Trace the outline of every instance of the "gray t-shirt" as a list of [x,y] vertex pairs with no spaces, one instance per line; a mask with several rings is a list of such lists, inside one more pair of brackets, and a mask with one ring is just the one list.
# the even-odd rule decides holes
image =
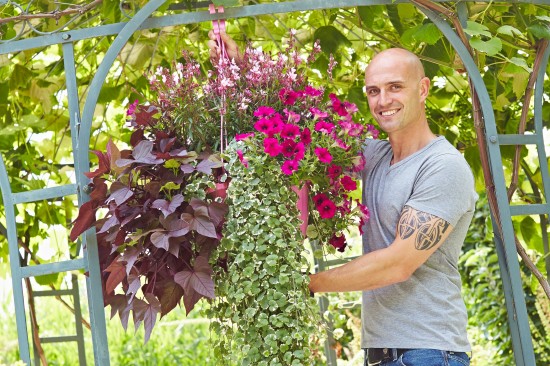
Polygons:
[[367,162],[363,175],[363,201],[368,206],[371,217],[364,227],[363,244],[364,254],[387,247],[395,240],[397,223],[405,205],[436,216],[453,225],[454,229],[446,240],[408,280],[381,288],[363,292],[362,325],[362,348],[426,348],[462,352],[471,351],[466,331],[467,313],[461,294],[461,280],[457,265],[463,242],[474,211],[477,195],[474,188],[474,180],[471,170],[462,155],[443,137],[437,137],[422,149],[394,165],[390,165],[392,151],[388,141],[368,140],[364,149]]

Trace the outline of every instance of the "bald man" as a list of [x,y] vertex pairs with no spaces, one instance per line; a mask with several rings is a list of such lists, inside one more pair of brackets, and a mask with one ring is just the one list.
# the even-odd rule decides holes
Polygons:
[[391,48],[376,55],[365,70],[365,88],[371,114],[388,136],[388,141],[368,140],[364,148],[367,164],[363,172],[363,201],[369,207],[371,218],[364,228],[363,243],[364,255],[342,266],[311,275],[310,290],[315,293],[330,292],[362,291],[362,347],[366,350],[365,365],[449,366],[468,365],[470,347],[466,332],[467,314],[461,295],[461,281],[457,264],[462,245],[473,214],[477,196],[471,171],[461,154],[443,137],[434,135],[429,127],[425,111],[425,103],[431,82],[425,75],[422,64],[416,55],[403,49]]

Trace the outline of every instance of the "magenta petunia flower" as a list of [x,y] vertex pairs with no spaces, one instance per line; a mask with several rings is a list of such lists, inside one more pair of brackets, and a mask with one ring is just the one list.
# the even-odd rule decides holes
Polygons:
[[292,141],[294,140],[287,139],[286,141],[285,139],[281,145],[281,151],[284,157],[291,157],[295,154],[294,150],[296,146],[296,142]]
[[320,90],[312,87],[308,85],[304,89],[304,94],[307,95],[315,97],[318,96],[322,95],[323,92]]
[[334,140],[338,147],[342,148],[343,150],[347,151],[352,147],[348,145],[345,142],[334,135],[332,136]]
[[352,162],[353,166],[352,171],[355,172],[359,172],[363,170],[366,164],[366,160],[364,156],[360,153],[359,155],[354,158],[353,158]]
[[244,159],[244,155],[242,151],[243,150],[236,150],[237,154],[240,161],[247,169],[248,167],[248,161],[245,157]]
[[278,155],[282,152],[282,148],[280,144],[279,143],[278,139],[269,137],[264,139],[263,143],[264,147],[264,152],[268,154],[272,157],[274,157]]
[[355,124],[351,124],[351,127],[349,131],[348,132],[349,135],[354,137],[359,136],[363,133],[363,131],[364,127],[362,125],[353,123]]
[[254,116],[259,117],[267,117],[275,113],[275,110],[273,108],[266,106],[261,106],[254,112]]
[[261,117],[254,125],[254,129],[255,129],[265,134],[268,134],[271,128],[271,123],[268,119],[262,118]]
[[294,148],[294,160],[299,161],[300,161],[304,158],[305,154],[305,145],[301,142],[297,142]]
[[311,133],[310,129],[306,127],[300,134],[300,141],[306,145],[306,146],[312,143]]
[[325,194],[321,193],[317,193],[312,199],[316,206],[317,207],[319,207],[324,201],[328,199],[328,198]]
[[268,119],[268,123],[270,124],[270,127],[267,133],[272,136],[278,134],[282,131],[284,124],[284,123],[280,114],[276,113]]
[[340,182],[346,191],[353,191],[357,189],[357,182],[350,177],[346,175],[340,179]]
[[322,202],[317,208],[320,214],[320,217],[324,219],[328,219],[333,218],[336,212],[336,205],[328,198]]
[[331,179],[335,179],[342,174],[342,167],[341,167],[337,165],[332,165],[328,167],[327,174]]
[[299,96],[297,92],[283,88],[283,89],[280,90],[279,94],[279,98],[283,103],[285,105],[294,105],[294,104]]
[[337,98],[335,94],[331,93],[329,96],[332,102],[332,107],[335,112],[340,116],[345,116],[349,114],[344,104]]
[[315,131],[326,133],[330,133],[333,129],[335,127],[334,124],[323,121],[320,121],[315,124]]
[[346,239],[344,235],[338,236],[334,234],[329,241],[330,244],[340,252],[344,252],[345,249],[347,245]]
[[329,163],[332,161],[332,157],[328,150],[329,149],[317,147],[314,151],[319,160],[320,161],[324,163]]
[[300,114],[290,111],[285,108],[284,111],[285,114],[288,118],[288,122],[291,123],[297,123],[299,122],[301,118]]
[[281,171],[286,175],[291,175],[296,171],[298,170],[299,164],[297,161],[293,160],[288,160],[284,162],[281,167]]
[[254,136],[256,134],[252,133],[246,133],[242,134],[238,134],[235,136],[235,140],[238,141],[246,140],[247,139]]
[[300,134],[300,129],[297,125],[289,124],[285,124],[282,129],[281,133],[281,137],[285,139],[293,139]]

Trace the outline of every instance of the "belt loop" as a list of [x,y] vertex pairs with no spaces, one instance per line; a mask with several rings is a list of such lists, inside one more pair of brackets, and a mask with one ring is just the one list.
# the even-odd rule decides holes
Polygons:
[[399,358],[398,357],[397,353],[398,353],[396,348],[393,348],[391,349],[392,353],[392,360],[395,361]]

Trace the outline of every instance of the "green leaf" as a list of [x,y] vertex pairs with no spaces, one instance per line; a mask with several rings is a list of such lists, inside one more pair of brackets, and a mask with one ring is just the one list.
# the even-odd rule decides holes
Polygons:
[[517,99],[518,99],[522,98],[526,90],[527,85],[528,83],[529,75],[526,71],[521,73],[516,73],[512,78],[512,89]]
[[477,36],[481,35],[489,37],[491,37],[491,33],[489,31],[488,27],[482,24],[472,21],[467,21],[467,28],[464,29],[464,32],[471,36]]
[[421,26],[413,35],[415,39],[421,42],[424,42],[430,45],[434,45],[442,36],[442,34],[434,23],[426,23]]
[[344,46],[351,46],[351,42],[337,29],[333,26],[322,26],[315,31],[314,35],[314,39],[320,41],[320,45],[322,50],[327,54],[336,54],[339,47]]
[[470,44],[473,48],[477,50],[485,53],[490,56],[494,56],[500,52],[502,48],[502,41],[498,38],[492,38],[488,41],[484,41],[477,37],[472,37],[470,40]]
[[18,64],[14,65],[12,73],[9,81],[10,89],[17,89],[21,87],[26,87],[31,80],[33,80],[33,73],[27,68]]
[[515,57],[513,57],[509,59],[510,62],[522,68],[529,73],[531,73],[532,72],[532,68],[528,65],[526,60],[523,58]]
[[240,1],[238,0],[212,0],[213,3],[217,6],[236,6],[240,5]]
[[549,39],[550,41],[550,26],[543,24],[537,23],[539,24],[534,24],[528,27],[527,30],[533,35],[537,38],[542,39]]
[[522,35],[522,32],[518,29],[512,26],[508,25],[504,25],[500,27],[499,27],[496,32],[500,34],[508,35],[513,37],[517,35],[520,36]]

